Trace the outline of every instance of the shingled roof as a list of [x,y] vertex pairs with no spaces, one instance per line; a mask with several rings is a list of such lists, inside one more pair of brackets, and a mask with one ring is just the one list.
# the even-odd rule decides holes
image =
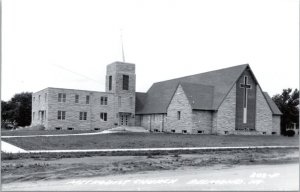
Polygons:
[[271,110],[273,113],[273,115],[282,115],[281,111],[279,110],[277,106],[271,98],[267,92],[263,92],[264,95],[270,108],[271,108]]
[[186,95],[192,108],[192,109],[205,110],[210,110],[212,109],[213,101],[214,88],[213,86],[198,84],[182,82],[178,84],[182,87],[182,88]]
[[225,98],[240,76],[246,68],[250,68],[248,64],[245,64],[236,66],[213,71],[183,77],[160,82],[154,83],[146,93],[136,93],[136,114],[146,114],[163,113],[167,113],[167,109],[170,102],[178,86],[181,85],[185,93],[186,94],[193,109],[208,110],[217,110]]

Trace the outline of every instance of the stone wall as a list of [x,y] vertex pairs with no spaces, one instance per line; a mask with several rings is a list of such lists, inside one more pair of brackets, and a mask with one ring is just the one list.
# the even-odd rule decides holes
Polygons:
[[[171,132],[171,130],[175,130],[177,134],[178,133],[182,133],[182,129],[187,131],[187,133],[192,133],[193,125],[193,120],[192,109],[186,96],[181,86],[182,85],[179,85],[169,105],[167,110],[167,114],[165,130],[167,132]],[[179,110],[181,114],[180,120],[178,120],[177,113]]]
[[[276,135],[280,135],[281,129],[280,131],[281,116],[279,115],[273,115],[272,118],[272,132],[276,132],[276,134]],[[273,133],[271,134],[275,134],[275,133]]]
[[[56,127],[60,127],[63,129],[73,128],[75,130],[92,130],[96,128],[104,130],[109,128],[114,127],[114,123],[116,123],[118,119],[115,117],[114,108],[113,110],[114,102],[114,98],[113,94],[108,93],[104,92],[97,92],[78,90],[66,89],[52,88],[48,88],[48,118],[47,116],[48,124],[47,129],[55,129]],[[58,110],[66,111],[66,115],[65,120],[58,120]],[[66,102],[58,102],[58,93],[66,93]],[[100,96],[108,96],[108,101],[107,105],[100,105]],[[80,112],[87,112],[87,120],[80,120],[79,118]],[[107,122],[100,119],[100,112],[107,113]],[[88,94],[90,96],[90,100],[89,104],[86,104],[86,97]],[[75,95],[79,95],[79,103],[75,103]]]
[[195,111],[195,109],[192,113],[193,125],[194,123],[193,132],[191,133],[198,133],[198,131],[202,131],[202,134],[211,134],[212,132],[212,112],[210,111]]
[[[32,126],[39,125],[43,125],[46,129],[48,126],[48,120],[47,122],[48,114],[48,89],[44,89],[40,91],[32,94],[32,119],[31,124]],[[44,115],[42,118],[41,113],[39,115],[39,111],[44,111]],[[33,114],[34,112],[34,116]]]
[[218,110],[217,114],[215,115],[213,115],[213,120],[215,123],[213,124],[216,124],[216,128],[213,129],[213,133],[221,134],[232,134],[235,130],[236,104],[235,106],[236,100],[236,85],[234,85],[227,96],[222,103]]
[[256,131],[262,134],[265,132],[265,134],[269,135],[272,134],[273,121],[272,118],[272,112],[262,92],[261,88],[257,85],[257,89],[256,93],[257,93],[256,99],[257,97],[256,106]]
[[165,126],[166,120],[166,114],[151,114],[147,115],[138,115],[135,117],[140,119],[138,120],[141,122],[136,121],[136,126],[141,126],[147,129],[147,130],[154,131],[156,128],[158,131],[159,132],[163,132],[166,125]]
[[150,125],[151,121],[151,118],[150,120],[151,116],[152,115],[140,115],[141,121],[141,126],[147,129],[148,130],[150,130],[151,123]]
[[162,132],[164,127],[164,115],[162,114],[153,114],[151,118],[151,131],[158,130],[160,132]]

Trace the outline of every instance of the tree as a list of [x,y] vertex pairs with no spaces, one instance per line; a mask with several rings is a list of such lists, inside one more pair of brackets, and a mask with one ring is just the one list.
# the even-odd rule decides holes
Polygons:
[[292,89],[290,88],[286,89],[283,89],[283,90],[281,94],[277,94],[272,97],[273,100],[283,114],[281,117],[281,134],[286,135],[286,127],[291,125],[293,123],[297,123],[295,124],[299,125],[299,91],[300,90],[296,89],[292,92]]
[[28,92],[21,92],[23,93],[15,94],[14,96],[9,102],[1,101],[1,110],[2,122],[5,122],[14,123],[18,126],[27,126],[31,124],[31,117],[32,97],[32,93]]

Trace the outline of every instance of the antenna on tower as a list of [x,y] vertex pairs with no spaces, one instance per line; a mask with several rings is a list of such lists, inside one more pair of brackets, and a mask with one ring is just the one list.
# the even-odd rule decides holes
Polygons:
[[122,29],[120,29],[120,35],[121,41],[122,55],[123,62],[125,62],[125,58],[124,49],[123,42]]

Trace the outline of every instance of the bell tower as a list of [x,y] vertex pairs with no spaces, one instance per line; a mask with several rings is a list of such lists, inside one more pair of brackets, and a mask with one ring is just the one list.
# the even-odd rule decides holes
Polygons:
[[114,98],[114,110],[116,119],[115,120],[116,123],[121,126],[134,126],[135,122],[135,93],[136,81],[135,68],[135,64],[128,63],[122,62],[115,62],[107,65],[106,77],[106,92],[113,94]]

